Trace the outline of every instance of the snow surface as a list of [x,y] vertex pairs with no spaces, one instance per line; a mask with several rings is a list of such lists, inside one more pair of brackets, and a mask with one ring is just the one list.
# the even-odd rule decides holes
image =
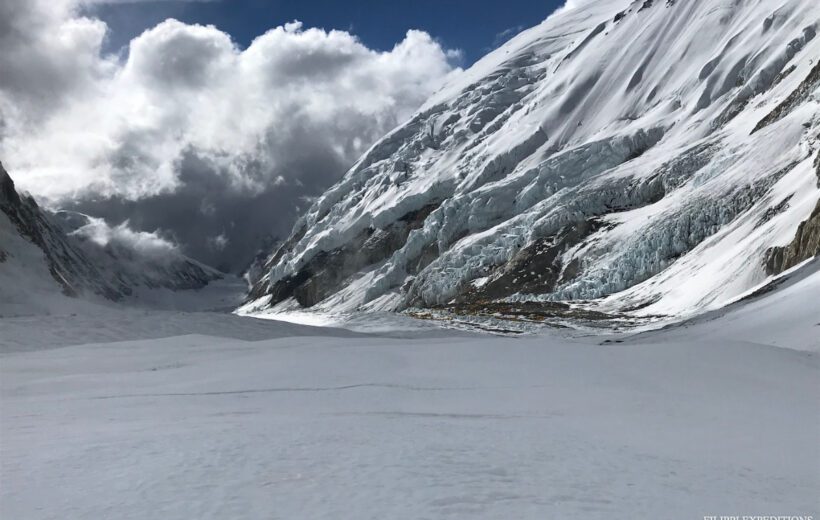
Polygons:
[[[123,312],[121,318],[80,312],[59,318],[0,318],[0,518],[35,520],[51,518],[93,519],[424,518],[644,518],[687,519],[723,514],[820,515],[820,439],[817,289],[820,271],[804,267],[798,279],[690,325],[600,344],[601,337],[573,338],[552,333],[519,339],[447,333],[392,338],[209,313]],[[56,332],[49,343],[41,333],[46,328]],[[812,307],[787,319],[804,304]]]
[[739,340],[752,344],[775,346],[820,353],[820,258],[816,258],[785,273],[769,285],[745,295],[726,307],[704,314],[683,322],[673,324],[662,330],[639,334],[633,340],[651,342],[657,335],[667,341],[712,342]]
[[30,241],[23,238],[5,214],[0,210],[0,248],[2,260],[0,264],[0,316],[31,314],[38,315],[51,312],[63,312],[77,304],[75,300],[63,295],[59,286],[50,273],[43,251]]
[[[316,311],[389,310],[444,304],[512,259],[524,247],[576,223],[602,218],[607,225],[561,255],[562,266],[577,263],[579,272],[547,294],[514,294],[522,299],[601,300],[604,311],[639,307],[638,315],[688,316],[718,308],[769,279],[763,268],[766,250],[790,242],[800,222],[808,217],[820,195],[815,168],[820,130],[820,84],[807,84],[807,96],[771,124],[753,133],[754,128],[807,79],[820,53],[820,2],[800,0],[745,1],[727,0],[645,1],[599,0],[563,10],[515,38],[454,78],[411,119],[372,147],[337,185],[328,190],[296,225],[289,248],[273,262],[261,286],[293,278],[320,253],[337,250],[368,229],[385,229],[411,211],[441,203],[385,262],[363,266],[330,296],[313,307]],[[417,273],[412,267],[423,252],[433,249],[436,259]],[[275,304],[263,296],[242,310],[255,313]]]

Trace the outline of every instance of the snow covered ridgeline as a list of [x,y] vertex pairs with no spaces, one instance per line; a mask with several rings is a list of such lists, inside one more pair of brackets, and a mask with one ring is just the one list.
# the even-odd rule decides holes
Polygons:
[[110,228],[103,221],[80,214],[64,212],[51,213],[40,208],[32,197],[19,195],[10,176],[0,164],[0,316],[48,313],[66,303],[59,303],[63,296],[75,297],[81,295],[117,300],[130,296],[138,289],[196,289],[222,277],[220,273],[173,250],[141,244],[138,235],[124,227]]
[[[394,309],[447,305],[453,302],[599,299],[602,311],[642,315],[691,313],[719,306],[762,282],[779,269],[769,261],[794,240],[801,223],[809,218],[820,197],[816,176],[820,127],[816,57],[820,55],[820,4],[798,0],[751,2],[696,0],[684,2],[636,2],[604,0],[559,13],[517,37],[453,79],[408,122],[375,145],[340,182],[319,199],[296,226],[290,239],[267,261],[267,273],[255,286],[245,311],[294,302],[321,310]],[[812,252],[801,246],[794,257],[808,258]]]

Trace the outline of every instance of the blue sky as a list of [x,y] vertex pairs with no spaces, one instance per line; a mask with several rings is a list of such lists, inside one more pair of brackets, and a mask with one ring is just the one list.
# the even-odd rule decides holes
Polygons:
[[117,50],[145,29],[171,16],[187,23],[212,24],[231,35],[240,45],[245,46],[254,38],[270,28],[298,18],[307,27],[348,30],[357,35],[368,47],[387,50],[402,39],[409,28],[424,30],[442,42],[445,47],[463,49],[465,65],[469,65],[506,38],[525,28],[536,24],[562,4],[563,0],[272,0],[218,0],[206,2],[174,1],[129,2],[103,5],[94,8],[95,14],[109,24],[109,50]]

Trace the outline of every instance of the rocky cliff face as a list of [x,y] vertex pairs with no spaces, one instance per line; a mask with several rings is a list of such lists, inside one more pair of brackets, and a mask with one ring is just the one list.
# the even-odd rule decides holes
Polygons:
[[[0,164],[0,209],[18,234],[42,250],[49,272],[64,294],[71,296],[76,296],[83,291],[89,291],[110,299],[117,299],[127,292],[127,287],[110,284],[100,270],[90,262],[82,252],[70,242],[61,229],[43,212],[32,198],[18,195],[11,177]],[[11,256],[14,252],[6,251],[6,257]]]
[[[296,304],[321,310],[434,308],[475,302],[542,302],[593,300],[603,311],[642,314],[688,314],[718,306],[762,282],[778,269],[765,268],[797,234],[811,234],[813,220],[797,229],[815,209],[820,192],[814,178],[820,120],[818,65],[820,4],[800,0],[649,2],[601,0],[559,13],[518,36],[451,81],[410,120],[373,146],[339,183],[319,198],[265,265],[267,273],[254,286],[246,311]],[[799,253],[782,253],[780,257],[797,258],[813,253],[801,244]]]
[[[811,258],[820,256],[820,199],[809,218],[798,226],[794,239],[788,245],[781,247],[775,247],[769,250],[767,254],[766,266],[768,274],[779,274]],[[820,188],[820,152],[815,161],[815,169],[817,176],[817,184]]]
[[220,273],[180,255],[174,257],[152,258],[130,248],[115,244],[101,245],[92,242],[72,232],[86,224],[88,217],[75,214],[70,221],[65,215],[53,215],[39,207],[33,198],[18,193],[8,172],[0,164],[0,277],[3,281],[0,291],[4,304],[21,299],[20,306],[25,307],[21,297],[35,285],[40,291],[49,284],[43,277],[53,278],[53,284],[66,296],[95,295],[111,300],[121,300],[140,287],[178,289],[199,288],[211,281],[221,277]]

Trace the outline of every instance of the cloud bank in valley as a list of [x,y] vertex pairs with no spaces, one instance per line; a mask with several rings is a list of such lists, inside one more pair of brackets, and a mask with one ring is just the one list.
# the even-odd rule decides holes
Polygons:
[[142,33],[118,57],[102,53],[107,26],[85,12],[80,0],[14,0],[0,3],[0,156],[20,186],[51,206],[74,208],[117,224],[128,219],[132,227],[174,238],[191,255],[221,268],[239,269],[268,235],[286,235],[300,209],[339,177],[370,144],[405,119],[433,92],[458,60],[458,53],[444,48],[425,32],[412,31],[388,53],[369,49],[348,32],[304,28],[298,21],[271,29],[242,50],[220,29],[168,20]]

